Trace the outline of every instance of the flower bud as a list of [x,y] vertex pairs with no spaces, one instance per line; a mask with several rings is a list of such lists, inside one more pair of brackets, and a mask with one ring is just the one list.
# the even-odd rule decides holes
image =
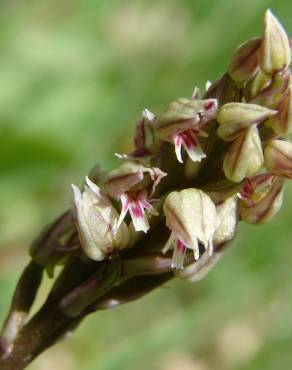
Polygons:
[[240,136],[232,143],[227,152],[224,159],[223,165],[224,173],[228,179],[234,182],[241,182],[245,178],[254,175],[262,166],[264,161],[260,138],[257,127],[254,125],[252,125]]
[[121,249],[126,247],[129,239],[129,232],[125,223],[122,224],[120,228],[116,231],[119,216],[109,199],[101,191],[97,185],[87,178],[83,193],[74,185],[72,185],[76,212],[76,219],[81,245],[86,255],[93,260],[102,260],[115,248]]
[[268,190],[264,189],[264,196],[259,198],[261,199],[257,202],[248,202],[244,200],[240,200],[240,211],[241,219],[246,222],[253,224],[262,224],[270,220],[274,217],[281,207],[283,199],[283,179],[275,178],[272,184]]
[[256,97],[259,93],[263,92],[266,88],[268,88],[272,81],[272,76],[267,74],[261,70],[258,70],[258,71],[254,77],[245,85],[243,92],[245,100],[248,102],[252,99]]
[[234,237],[238,220],[238,200],[236,195],[227,199],[222,203],[216,206],[217,216],[217,227],[213,237],[213,241],[214,245],[218,246],[223,244],[230,240]]
[[261,38],[254,38],[250,40],[239,45],[236,49],[231,59],[230,64],[228,68],[228,72],[234,81],[241,83],[241,82],[245,82],[251,79],[254,75],[258,69],[259,63],[259,53],[258,53],[261,42]]
[[264,151],[265,163],[267,170],[274,174],[278,176],[287,178],[292,179],[292,143],[287,141],[279,140],[273,140],[266,146]]
[[156,118],[154,114],[147,109],[144,109],[142,115],[141,119],[137,122],[136,127],[136,131],[134,137],[134,141],[135,149],[131,154],[119,156],[122,158],[131,158],[138,159],[149,158],[152,154],[151,149],[153,145],[155,140],[154,135],[154,128],[153,124],[154,124]]
[[273,115],[277,113],[277,112],[266,108],[259,105],[252,104],[238,103],[228,103],[221,107],[217,116],[217,120],[220,125],[217,132],[220,138],[226,141],[231,141],[240,136],[244,130],[254,124],[260,123]]
[[170,237],[164,249],[165,253],[175,241],[176,244],[173,257],[173,267],[179,268],[183,268],[183,262],[187,247],[194,251],[195,260],[199,259],[199,247],[198,242],[201,242],[212,255],[213,247],[212,239],[217,226],[216,209],[214,204],[208,195],[199,189],[191,188],[176,192],[171,192],[166,199],[163,208],[166,218],[166,224],[172,232]]
[[282,26],[277,19],[269,9],[265,15],[265,26],[263,38],[261,47],[260,60],[261,69],[268,74],[272,74],[288,67],[289,67],[291,60],[291,53],[288,36]]
[[278,72],[273,75],[272,80],[268,87],[265,89],[251,100],[250,99],[249,103],[261,105],[268,108],[273,109],[277,109],[278,106],[283,96],[287,91],[289,87],[291,75],[289,70],[287,69],[282,71]]
[[283,96],[277,108],[278,111],[276,115],[272,116],[267,122],[267,124],[271,126],[275,133],[276,133],[280,135],[284,135],[288,134],[292,132],[292,93],[291,86],[290,86],[287,92]]
[[246,179],[239,192],[237,195],[242,200],[248,205],[253,205],[261,201],[265,197],[267,193],[270,189],[275,180],[275,176],[270,173],[263,172],[252,177]]

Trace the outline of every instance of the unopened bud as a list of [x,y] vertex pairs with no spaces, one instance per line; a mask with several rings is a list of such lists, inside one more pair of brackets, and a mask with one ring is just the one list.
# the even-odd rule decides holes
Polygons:
[[84,190],[83,194],[75,185],[72,185],[76,212],[76,219],[81,245],[86,255],[93,260],[103,260],[107,254],[111,252],[116,248],[120,249],[126,247],[129,239],[129,232],[126,224],[124,222],[117,231],[117,225],[119,216],[112,204],[105,194],[103,194],[97,185],[87,178],[87,185],[84,186]]
[[269,171],[275,175],[291,179],[292,177],[292,143],[287,141],[279,140],[273,140],[266,146],[264,151],[265,161],[265,165],[268,171]]
[[223,244],[230,240],[234,237],[238,220],[238,200],[236,195],[227,199],[222,203],[216,206],[217,216],[217,227],[213,237],[213,241],[214,245],[218,246]]
[[271,83],[272,79],[272,76],[267,74],[261,70],[258,70],[258,71],[254,77],[246,84],[243,91],[245,99],[248,102],[254,98],[260,93],[266,89],[267,88],[268,88]]
[[254,125],[252,125],[240,136],[232,143],[228,150],[224,159],[223,165],[224,173],[228,179],[234,182],[241,182],[245,178],[254,175],[262,166],[264,161],[261,143],[257,127]]
[[265,196],[261,197],[259,202],[253,203],[247,202],[244,200],[240,200],[240,211],[241,219],[246,222],[253,224],[261,224],[266,222],[272,219],[276,214],[282,206],[283,196],[283,179],[275,178],[274,182],[270,187],[268,191],[265,188]]
[[273,109],[277,109],[278,106],[283,96],[287,91],[289,87],[291,75],[289,70],[287,69],[282,71],[278,72],[273,75],[272,80],[268,87],[265,89],[251,100],[250,99],[249,103],[261,105],[268,108]]
[[261,42],[261,38],[254,38],[250,40],[239,45],[232,56],[230,64],[228,68],[228,72],[234,81],[241,83],[241,82],[245,82],[251,79],[254,75],[258,69],[259,63],[259,53],[258,53]]
[[243,131],[252,125],[263,121],[277,113],[276,111],[268,109],[259,105],[254,104],[236,103],[228,103],[221,107],[217,116],[217,120],[220,125],[217,132],[219,137],[226,141],[231,141],[241,135]]
[[284,135],[288,134],[292,132],[292,90],[291,86],[290,86],[287,92],[283,96],[277,108],[278,111],[276,115],[272,116],[267,122],[268,125],[271,126],[275,133],[279,134],[280,135]]
[[261,47],[260,59],[261,69],[268,74],[272,74],[286,68],[290,65],[291,59],[291,53],[288,36],[282,26],[277,19],[269,9],[265,15],[265,26],[263,39]]

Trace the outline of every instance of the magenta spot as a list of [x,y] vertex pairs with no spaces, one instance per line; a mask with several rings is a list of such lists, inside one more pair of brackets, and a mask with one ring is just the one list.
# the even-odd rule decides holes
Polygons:
[[135,203],[131,205],[132,210],[135,217],[143,217],[144,215],[144,211],[142,207],[141,208],[140,203]]
[[176,247],[179,252],[183,254],[184,254],[186,250],[186,246],[184,244],[181,240],[177,239],[176,242]]
[[252,183],[248,178],[245,182],[244,186],[242,188],[241,192],[240,192],[243,197],[247,197],[247,198],[251,197],[254,191],[254,188]]
[[213,108],[215,104],[215,102],[213,101],[206,101],[208,102],[204,103],[204,108],[207,110],[209,110]]
[[197,141],[194,136],[193,136],[189,133],[186,130],[185,132],[181,134],[184,145],[189,149],[190,149],[197,146]]

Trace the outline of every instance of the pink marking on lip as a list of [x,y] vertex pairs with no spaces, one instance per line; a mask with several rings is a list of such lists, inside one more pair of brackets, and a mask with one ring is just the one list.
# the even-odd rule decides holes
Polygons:
[[197,146],[197,142],[195,138],[196,137],[194,137],[186,132],[181,135],[182,137],[183,142],[185,146],[189,149],[193,148]]
[[133,203],[131,206],[133,213],[135,217],[142,217],[144,216],[144,212],[142,207],[141,206],[139,201],[137,205],[137,203]]
[[178,239],[176,241],[176,247],[179,252],[183,254],[185,253],[186,249],[186,247],[183,242]]
[[205,102],[204,107],[207,111],[208,110],[212,108],[214,108],[212,107],[216,104],[215,103],[214,101],[210,101],[206,103]]
[[252,182],[248,179],[247,179],[243,187],[242,188],[241,192],[240,192],[243,197],[251,197],[254,191],[254,188]]

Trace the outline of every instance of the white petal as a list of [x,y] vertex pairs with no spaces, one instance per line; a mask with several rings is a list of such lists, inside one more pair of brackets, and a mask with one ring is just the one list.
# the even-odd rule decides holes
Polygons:
[[206,155],[203,151],[199,143],[198,142],[196,146],[188,147],[185,144],[185,149],[188,155],[192,161],[197,162],[197,161],[199,162],[206,157]]
[[178,269],[183,269],[185,255],[186,253],[186,248],[183,250],[176,245],[174,249],[172,260],[171,268],[172,267]]
[[183,163],[181,152],[182,141],[180,137],[179,136],[175,136],[174,139],[175,151],[177,158],[180,163]]
[[162,252],[165,253],[170,249],[172,248],[175,241],[175,236],[173,232],[172,232],[163,249]]
[[97,185],[90,180],[88,176],[86,178],[86,182],[88,186],[98,197],[102,197],[100,189]]

